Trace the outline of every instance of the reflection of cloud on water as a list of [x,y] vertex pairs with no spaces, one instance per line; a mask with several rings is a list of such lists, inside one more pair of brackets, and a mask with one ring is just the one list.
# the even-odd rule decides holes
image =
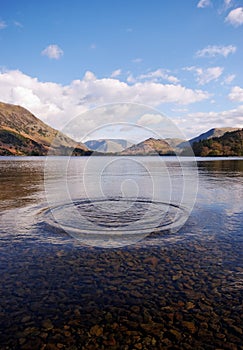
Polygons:
[[[215,210],[218,206],[222,215],[231,216],[235,214],[243,212],[242,201],[242,186],[243,180],[241,171],[235,172],[235,168],[239,170],[243,163],[242,161],[234,161],[233,168],[230,172],[229,165],[230,167],[230,161],[228,160],[226,161],[216,161],[208,162],[208,161],[199,163],[200,175],[199,187],[197,203],[201,206],[212,205]],[[216,171],[215,166],[217,165],[218,169]],[[204,164],[206,168],[205,172]],[[207,170],[212,169],[209,171]],[[232,160],[231,163],[232,166]]]

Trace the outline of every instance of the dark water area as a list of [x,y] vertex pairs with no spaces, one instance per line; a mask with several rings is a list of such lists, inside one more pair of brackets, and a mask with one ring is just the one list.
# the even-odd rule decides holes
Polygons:
[[[0,162],[0,344],[0,350],[14,349],[125,349],[243,349],[243,311],[243,208],[242,203],[243,159],[198,159],[198,178],[199,182],[196,202],[188,219],[177,232],[157,232],[149,234],[134,244],[113,248],[100,247],[84,244],[61,229],[50,220],[44,184],[45,158],[15,158],[1,157]],[[51,186],[59,192],[57,196],[62,197],[60,184],[64,181],[61,173],[53,171]],[[84,189],[76,182],[76,175],[72,175],[70,191],[79,197],[85,197]],[[171,177],[180,178],[177,161],[168,159]],[[114,182],[104,183],[103,191],[117,191],[116,184],[120,182],[116,178]],[[74,161],[76,169],[82,169],[82,159]],[[137,180],[144,184],[144,177]],[[75,220],[70,216],[66,220]],[[162,195],[167,195],[163,189]],[[76,174],[73,167],[72,174]]]

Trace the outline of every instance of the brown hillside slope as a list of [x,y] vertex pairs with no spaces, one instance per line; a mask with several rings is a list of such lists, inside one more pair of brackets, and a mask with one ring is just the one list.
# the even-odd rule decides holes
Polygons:
[[80,143],[79,144],[65,135],[60,133],[46,124],[36,117],[26,109],[20,106],[13,105],[0,102],[0,155],[46,155],[54,139],[58,134],[58,142],[55,146],[55,153],[58,155],[66,154],[68,149],[75,148],[77,154],[81,155],[85,154],[88,150],[86,146]]
[[164,140],[158,139],[150,138],[136,145],[134,145],[128,148],[121,152],[121,155],[169,155],[174,154],[174,150],[169,144],[169,143]]

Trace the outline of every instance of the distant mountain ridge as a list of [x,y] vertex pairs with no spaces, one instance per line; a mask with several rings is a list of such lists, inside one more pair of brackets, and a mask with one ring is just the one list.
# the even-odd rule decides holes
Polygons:
[[170,145],[166,140],[150,138],[146,140],[130,147],[121,152],[121,155],[174,155],[175,153],[175,148],[171,146]]
[[98,152],[113,153],[115,153],[120,152],[127,148],[131,146],[132,144],[126,140],[122,139],[99,139],[95,140],[89,140],[83,143],[91,150],[96,151]]
[[87,153],[86,152],[90,153],[88,149],[85,145],[76,142],[70,138],[47,125],[26,109],[20,106],[13,105],[0,102],[0,155],[46,155],[53,141],[58,134],[58,144],[55,145],[56,149],[52,152],[58,155],[66,154],[64,153],[73,148],[75,149],[74,153],[82,155]]
[[[190,144],[196,155],[206,156],[215,155],[242,155],[242,130],[235,128],[213,128],[202,134],[187,141],[175,138],[161,139],[150,138],[134,145],[123,139],[110,139],[90,140],[85,142],[85,144],[79,143],[47,125],[23,107],[0,102],[0,155],[46,155],[52,146],[52,155],[91,155],[95,150],[97,155],[113,154],[118,155],[166,155],[192,155]],[[56,140],[55,144],[53,147],[53,140]]]
[[[240,156],[242,155],[242,145],[240,141],[241,130],[237,128],[214,128],[188,141],[184,141],[179,139],[157,139],[151,138],[141,142],[126,149],[119,154],[124,155],[161,155],[166,156],[171,155],[192,156],[194,151],[196,156],[212,156],[216,155],[221,156],[233,155]],[[216,146],[217,138],[222,145]],[[206,144],[202,152],[201,148]],[[211,143],[213,139],[215,142]],[[220,135],[217,137],[214,135]]]

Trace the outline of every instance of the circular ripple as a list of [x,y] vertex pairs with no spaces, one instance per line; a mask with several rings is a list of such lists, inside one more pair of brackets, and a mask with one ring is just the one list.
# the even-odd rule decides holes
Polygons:
[[92,201],[88,199],[78,200],[51,208],[44,213],[44,220],[53,227],[60,227],[64,230],[71,236],[85,244],[104,247],[118,247],[137,242],[153,232],[160,234],[164,232],[176,232],[184,223],[188,217],[188,213],[186,209],[180,206],[174,204],[154,201],[143,199],[136,199],[111,198],[109,199],[93,199]]
[[[173,122],[157,111],[143,105],[125,103],[102,106],[73,118],[65,127],[62,132],[70,135],[80,142],[90,141],[95,146],[92,155],[88,157],[71,157],[78,151],[80,144],[63,149],[63,133],[57,134],[48,153],[45,165],[44,179],[46,198],[51,210],[46,214],[51,223],[73,237],[84,243],[92,246],[111,247],[130,245],[155,232],[155,234],[167,231],[174,232],[184,224],[192,209],[195,201],[197,189],[197,176],[196,163],[191,156],[190,161],[181,159],[179,148],[175,147],[175,140],[186,138]],[[94,120],[110,122],[88,131],[84,136],[84,126]],[[140,125],[140,121],[145,121],[145,126],[153,120],[160,121],[155,130]],[[188,142],[188,155],[194,156]],[[123,122],[128,119],[139,124]],[[55,156],[64,153],[65,157],[60,158]],[[172,159],[160,155],[173,155]],[[161,130],[162,134],[157,133],[156,129]]]

